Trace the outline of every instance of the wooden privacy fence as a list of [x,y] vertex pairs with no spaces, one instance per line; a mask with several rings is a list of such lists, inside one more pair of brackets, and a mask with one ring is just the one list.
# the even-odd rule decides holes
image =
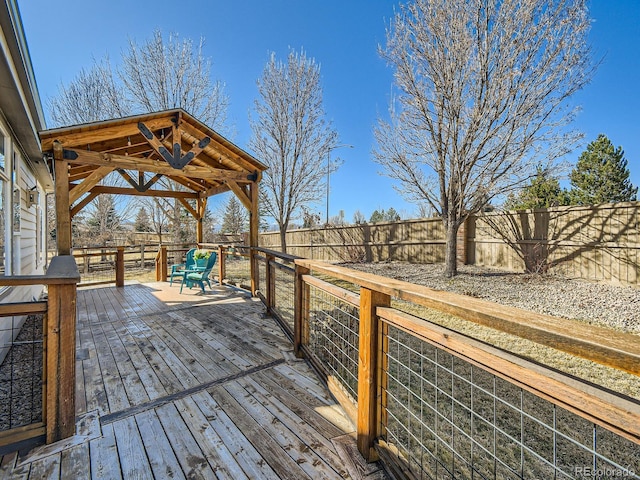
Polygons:
[[333,393],[357,426],[357,448],[368,461],[380,458],[402,478],[574,478],[604,473],[610,476],[636,478],[640,471],[640,401],[509,353],[416,316],[426,309],[442,312],[617,369],[635,378],[640,375],[640,344],[636,336],[577,322],[551,317],[356,271],[259,248],[251,253],[258,269],[257,294],[288,333],[297,356],[307,358],[322,375]]
[[[578,207],[561,207],[502,213],[487,213],[471,216],[458,234],[459,262],[514,271],[549,272],[585,279],[635,285],[640,284],[640,202]],[[287,253],[307,258],[335,262],[373,262],[396,261],[415,263],[442,263],[445,255],[445,236],[441,218],[431,218],[390,223],[364,224],[316,229],[290,230],[287,234]],[[260,246],[276,250],[280,248],[279,232],[260,233]]]
[[[75,365],[76,315],[76,285],[80,279],[74,258],[70,256],[57,256],[52,259],[45,275],[12,276],[0,276],[0,286],[9,286],[17,288],[21,286],[47,285],[48,295],[45,301],[0,304],[0,317],[12,317],[28,315],[43,315],[43,336],[41,344],[42,374],[42,411],[35,422],[9,429],[0,433],[0,447],[44,436],[47,444],[72,435],[75,430]],[[24,401],[18,397],[17,402]],[[37,384],[39,379],[33,379]]]

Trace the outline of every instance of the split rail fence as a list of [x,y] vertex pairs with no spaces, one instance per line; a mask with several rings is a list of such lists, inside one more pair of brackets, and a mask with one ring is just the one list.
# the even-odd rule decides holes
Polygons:
[[449,314],[639,376],[640,372],[640,344],[636,336],[498,305],[324,263],[258,248],[251,254],[258,273],[256,292],[290,337],[297,356],[307,358],[325,378],[328,386],[357,426],[357,448],[367,460],[381,459],[401,478],[556,478],[609,477],[640,478],[640,402],[504,351],[416,316],[416,307],[431,309]]

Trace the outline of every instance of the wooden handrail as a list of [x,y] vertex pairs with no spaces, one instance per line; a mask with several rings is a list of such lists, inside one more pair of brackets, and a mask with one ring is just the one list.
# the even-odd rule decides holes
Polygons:
[[0,276],[0,286],[46,285],[61,284],[77,284],[80,280],[80,276],[74,258],[70,255],[53,257],[45,274],[41,275],[5,276]]

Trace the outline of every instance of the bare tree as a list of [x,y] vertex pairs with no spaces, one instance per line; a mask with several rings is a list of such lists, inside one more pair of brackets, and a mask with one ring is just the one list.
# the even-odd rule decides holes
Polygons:
[[136,111],[146,112],[171,109],[179,107],[184,109],[206,124],[222,130],[225,124],[229,100],[224,91],[224,84],[219,81],[211,81],[211,61],[203,55],[204,38],[201,38],[196,46],[191,39],[179,40],[178,34],[169,34],[165,41],[161,31],[156,30],[151,39],[140,45],[130,39],[128,51],[123,54],[119,76]]
[[357,225],[357,224],[361,224],[366,223],[366,218],[363,213],[359,210],[355,210],[354,214],[353,215],[353,223]]
[[82,69],[78,75],[67,85],[59,85],[57,96],[50,98],[47,103],[50,115],[54,124],[59,126],[86,123],[117,117],[123,117],[130,113],[131,104],[120,85],[115,82],[109,58],[105,57],[101,62],[95,61],[89,70]]
[[146,206],[150,214],[150,220],[152,231],[158,236],[158,243],[163,244],[163,235],[167,232],[169,221],[166,214],[160,206],[157,198],[153,197],[149,197],[141,200],[141,203]]
[[[190,39],[179,40],[177,35],[171,33],[165,41],[160,31],[155,31],[151,39],[139,45],[132,40],[127,51],[122,54],[121,63],[115,76],[108,58],[94,64],[90,70],[82,70],[79,75],[66,86],[61,86],[57,96],[48,101],[52,121],[59,126],[91,122],[133,114],[164,110],[179,107],[184,109],[205,123],[220,131],[224,131],[228,101],[222,82],[211,80],[211,61],[203,55],[204,38],[195,46]],[[195,230],[185,210],[177,200],[161,199],[147,205],[153,213],[155,227],[161,241],[164,228],[171,224],[175,242],[182,241]],[[119,174],[111,173],[101,181],[104,185],[127,186]],[[128,208],[119,196],[117,208],[119,212],[136,212],[140,200],[133,200],[136,208]],[[163,178],[163,187],[180,191],[185,190],[184,186]],[[91,208],[98,211],[95,199]]]
[[282,252],[286,252],[286,241],[285,234],[290,222],[302,207],[321,199],[325,191],[325,176],[328,170],[335,170],[337,163],[332,163],[327,169],[327,163],[323,161],[337,144],[337,133],[325,119],[320,80],[320,67],[313,58],[307,58],[304,52],[298,53],[291,50],[286,63],[277,60],[273,52],[258,83],[259,97],[255,103],[256,118],[251,118],[252,134],[250,146],[260,160],[269,167],[261,183],[261,200],[265,212],[276,220],[280,230]]
[[398,181],[397,190],[408,200],[416,203],[427,202],[443,220],[447,238],[445,274],[456,275],[456,235],[460,226],[470,214],[480,211],[492,199],[525,183],[542,163],[548,168],[575,145],[581,136],[565,128],[574,115],[566,101],[590,80],[594,70],[587,41],[590,23],[585,0],[416,0],[398,10],[387,36],[387,47],[380,53],[395,70],[395,83],[399,92],[391,107],[390,121],[380,120],[376,132],[378,146],[373,155],[388,176]]

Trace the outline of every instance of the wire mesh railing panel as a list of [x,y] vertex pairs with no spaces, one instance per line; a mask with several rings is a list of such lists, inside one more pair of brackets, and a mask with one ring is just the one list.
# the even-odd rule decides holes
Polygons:
[[227,283],[246,289],[251,289],[251,276],[250,261],[248,256],[240,255],[236,253],[225,253],[225,275]]
[[274,303],[273,310],[290,329],[293,333],[294,327],[295,281],[294,271],[274,267],[275,288]]
[[640,478],[640,445],[630,441],[523,389],[483,369],[428,343],[393,326],[384,329],[383,393],[382,438],[397,449],[416,478],[495,479],[509,478],[528,479],[554,478],[559,479],[582,478]]
[[319,360],[326,370],[327,374],[336,377],[355,402],[357,401],[358,381],[359,318],[359,309],[335,296],[314,286],[309,286],[310,306],[308,326],[308,346],[313,355]]
[[96,254],[73,254],[77,264],[81,279],[79,286],[101,283],[107,283],[111,282],[115,283],[116,279],[116,251],[105,251],[104,253]]
[[263,297],[267,296],[266,295],[266,289],[267,285],[266,280],[266,258],[261,256],[257,256],[257,264],[258,280],[259,290]]
[[42,421],[43,377],[43,315],[30,315],[24,320],[20,317],[0,317],[0,357],[2,361],[0,365],[0,432]]

